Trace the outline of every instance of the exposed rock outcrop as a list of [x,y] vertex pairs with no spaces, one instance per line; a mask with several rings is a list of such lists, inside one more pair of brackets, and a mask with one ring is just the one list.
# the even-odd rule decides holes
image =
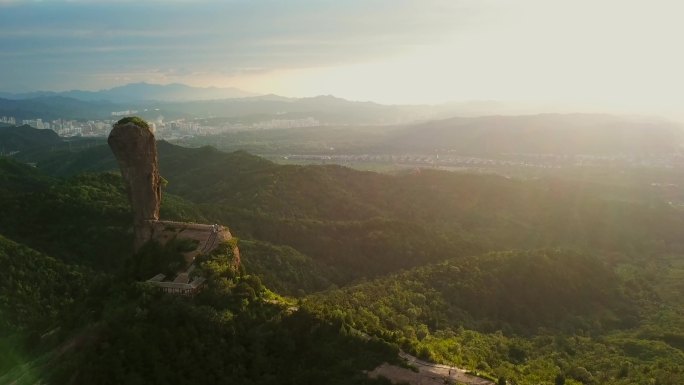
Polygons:
[[205,281],[204,277],[190,274],[195,270],[195,258],[201,255],[209,254],[219,247],[230,247],[230,267],[237,272],[240,262],[239,249],[228,228],[217,224],[204,224],[164,221],[158,220],[161,200],[161,179],[159,173],[157,152],[154,134],[146,122],[139,118],[132,117],[122,119],[114,125],[108,139],[109,145],[118,161],[132,208],[134,221],[134,249],[136,253],[149,241],[164,245],[173,240],[189,240],[196,245],[190,250],[183,250],[184,264],[178,267],[174,274],[167,277],[168,272],[158,274],[146,281],[167,293],[190,296],[194,295],[201,290]]
[[136,251],[146,242],[150,239],[153,231],[153,223],[159,219],[159,211],[161,199],[161,187],[155,138],[154,134],[146,123],[140,119],[123,119],[114,125],[108,139],[108,143],[118,161],[132,208],[133,212],[135,234],[134,247]]

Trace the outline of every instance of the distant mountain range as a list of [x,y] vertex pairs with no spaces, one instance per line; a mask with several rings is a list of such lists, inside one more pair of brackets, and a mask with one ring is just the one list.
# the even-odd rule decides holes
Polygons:
[[181,101],[238,98],[248,97],[258,95],[231,87],[227,88],[207,87],[194,87],[178,83],[163,85],[140,82],[98,91],[73,90],[60,92],[46,91],[40,91],[24,93],[14,93],[0,92],[0,98],[18,100],[58,96],[67,97],[84,101],[107,101],[117,103],[122,103],[146,101]]
[[[559,155],[582,154],[605,155],[639,155],[670,154],[681,152],[684,147],[684,127],[680,124],[655,119],[651,120],[601,114],[541,114],[513,116],[487,116],[471,118],[453,118],[416,124],[375,127],[365,126],[346,127],[334,126],[299,128],[275,130],[256,130],[226,133],[216,136],[193,138],[192,145],[210,145],[226,151],[243,150],[255,153],[310,153],[319,154],[322,148],[336,148],[334,153],[349,154],[391,154],[432,153],[438,151],[443,153],[481,155],[550,154]],[[60,140],[55,133],[49,130],[39,130],[25,126],[21,127],[0,127],[0,150],[7,152],[25,150],[32,142],[34,146],[56,146]],[[298,108],[315,105],[316,100],[298,100],[288,102]],[[258,101],[248,102],[241,99],[247,108]]]
[[495,101],[472,101],[448,103],[437,105],[387,105],[371,102],[352,101],[330,95],[299,98],[285,97],[273,94],[259,95],[235,88],[195,87],[177,83],[164,85],[140,82],[98,91],[73,90],[60,92],[40,91],[21,93],[0,92],[0,116],[10,116],[20,119],[104,119],[112,116],[112,112],[130,110],[147,119],[155,119],[162,114],[166,119],[189,118],[233,118],[253,115],[267,120],[312,117],[324,124],[383,124],[404,124],[460,116],[479,116],[497,114],[510,114],[530,113],[529,109],[517,105]]
[[329,95],[306,98],[289,98],[273,95],[255,96],[206,100],[159,101],[147,100],[114,101],[108,100],[85,100],[74,97],[53,94],[26,98],[3,98],[0,94],[0,116],[11,116],[17,119],[31,119],[40,118],[45,120],[61,118],[68,119],[109,119],[115,111],[136,111],[135,114],[147,119],[156,119],[160,114],[167,119],[188,118],[226,118],[261,115],[263,120],[313,117],[326,124],[383,124],[406,123],[455,115],[433,106],[391,106],[368,102],[349,101]]
[[24,119],[34,119],[39,118],[44,120],[63,119],[75,119],[79,120],[94,119],[103,119],[111,117],[111,112],[130,108],[122,104],[117,104],[106,101],[84,101],[73,98],[53,95],[54,96],[47,96],[35,97],[27,99],[12,99],[0,98],[0,116],[7,116],[16,118],[18,122]]
[[[343,148],[351,137],[356,145],[362,143],[376,149],[369,135],[370,126],[385,126],[392,129],[392,134],[379,137],[381,148],[402,151],[448,149],[463,153],[600,153],[604,152],[649,153],[678,151],[684,141],[682,124],[654,118],[639,118],[600,114],[531,114],[521,106],[494,101],[475,101],[434,105],[387,105],[371,102],[352,101],[329,95],[300,98],[290,98],[271,94],[256,95],[233,88],[201,88],[178,84],[160,85],[144,83],[136,83],[100,91],[35,92],[24,94],[0,93],[0,116],[14,117],[18,121],[38,118],[48,121],[57,119],[94,120],[114,119],[113,111],[137,115],[148,120],[202,119],[210,125],[220,126],[228,122],[246,124],[264,121],[312,118],[320,123],[314,132],[306,132],[309,142],[316,135],[328,147]],[[365,126],[365,129],[344,133],[341,142],[331,140],[330,133],[321,126],[333,128],[343,126]]]

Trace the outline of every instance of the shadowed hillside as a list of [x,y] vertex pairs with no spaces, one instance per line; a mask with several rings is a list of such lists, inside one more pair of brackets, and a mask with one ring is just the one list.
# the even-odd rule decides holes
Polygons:
[[23,126],[16,126],[0,127],[0,151],[7,153],[15,151],[20,151],[56,145],[62,142],[61,138],[52,130],[42,130],[34,129],[25,125]]
[[[160,142],[158,146],[161,175],[169,181],[166,191],[199,205],[208,221],[231,224],[237,236],[292,247],[321,263],[336,266],[338,283],[368,275],[376,275],[433,261],[491,250],[564,246],[603,250],[616,250],[634,255],[682,251],[681,234],[684,230],[684,220],[676,209],[647,185],[620,185],[593,179],[577,180],[550,178],[523,181],[490,175],[473,175],[426,170],[396,175],[362,172],[338,166],[307,166],[279,165],[243,152],[225,153],[210,147],[191,149]],[[38,167],[53,175],[69,175],[85,171],[99,171],[117,169],[113,158],[104,146],[97,146],[78,152],[53,152],[38,160]]]
[[[558,374],[576,382],[624,385],[628,379],[658,379],[658,383],[675,385],[681,378],[681,315],[672,298],[678,299],[684,220],[680,210],[636,184],[580,179],[515,180],[491,175],[473,175],[424,170],[394,175],[361,172],[337,166],[282,166],[243,152],[225,153],[209,147],[190,149],[159,143],[161,173],[167,180],[162,216],[185,221],[233,223],[232,232],[243,240],[241,257],[247,273],[227,269],[231,255],[209,255],[200,268],[210,279],[207,291],[191,300],[164,297],[134,283],[141,266],[131,262],[130,238],[132,225],[121,178],[108,170],[117,167],[104,146],[43,153],[36,169],[5,158],[0,161],[3,204],[0,208],[0,235],[38,251],[23,253],[24,246],[13,247],[11,255],[29,255],[12,263],[10,289],[26,293],[26,325],[40,325],[29,331],[8,330],[4,339],[13,349],[0,352],[14,368],[0,379],[17,379],[27,371],[52,383],[147,383],[171,378],[218,383],[225,379],[264,383],[366,383],[362,370],[369,370],[384,361],[395,361],[398,346],[423,358],[477,370],[526,385],[552,381]],[[51,255],[57,283],[86,266],[99,276],[71,306],[62,305],[51,285],[26,282],[35,255]],[[59,308],[51,319],[31,309],[33,299]],[[166,261],[151,248],[144,261]],[[483,253],[491,250],[535,249],[542,247],[548,250]],[[0,304],[1,314],[15,314],[4,306],[15,306],[11,300]],[[299,304],[269,291],[300,297]],[[561,245],[578,251],[556,250]],[[188,347],[187,340],[202,342]]]
[[490,116],[471,118],[455,118],[430,122],[401,129],[391,133],[383,145],[389,148],[394,148],[406,151],[435,150],[448,150],[458,154],[510,154],[521,153],[544,154],[601,154],[605,155],[626,154],[634,155],[679,152],[684,142],[684,127],[675,123],[651,119],[626,118],[608,115],[578,114],[542,114],[519,116]]

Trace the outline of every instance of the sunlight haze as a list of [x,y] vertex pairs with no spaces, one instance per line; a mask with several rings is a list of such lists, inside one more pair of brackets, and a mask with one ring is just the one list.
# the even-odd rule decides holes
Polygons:
[[0,0],[0,384],[84,385],[445,385],[684,385],[684,75],[684,2],[669,0]]
[[684,26],[679,19],[684,8],[678,1],[470,1],[427,1],[270,2],[260,1],[203,2],[19,1],[0,1],[1,84],[4,91],[87,89],[95,90],[141,81],[163,84],[174,82],[198,86],[237,87],[255,93],[302,97],[327,94],[350,99],[396,104],[416,104],[476,100],[495,100],[527,104],[557,111],[604,111],[633,112],[681,117],[684,57],[678,45]]

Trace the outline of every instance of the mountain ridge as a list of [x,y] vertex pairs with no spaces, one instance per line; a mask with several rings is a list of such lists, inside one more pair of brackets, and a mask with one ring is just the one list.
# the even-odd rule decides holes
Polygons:
[[89,102],[106,101],[118,103],[123,103],[135,101],[180,101],[251,97],[259,95],[233,87],[222,88],[216,87],[194,87],[179,83],[159,84],[139,82],[95,91],[80,90],[56,91],[39,91],[20,93],[0,92],[0,97],[16,100],[32,99],[38,97],[45,97],[62,96]]

